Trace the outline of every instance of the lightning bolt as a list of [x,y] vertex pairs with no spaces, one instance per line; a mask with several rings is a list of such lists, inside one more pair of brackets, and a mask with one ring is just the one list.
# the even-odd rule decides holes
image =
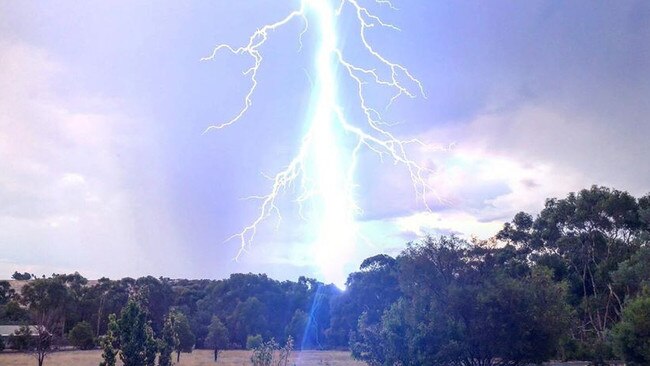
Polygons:
[[[310,202],[310,219],[319,224],[317,239],[313,246],[314,259],[325,279],[341,285],[345,281],[343,265],[352,252],[359,234],[355,218],[361,211],[354,198],[354,176],[360,151],[366,149],[377,154],[381,160],[388,159],[407,168],[416,195],[428,210],[427,196],[434,191],[427,182],[428,168],[412,159],[408,153],[410,146],[427,146],[423,141],[416,139],[399,139],[386,128],[392,124],[384,120],[380,112],[368,102],[366,87],[370,82],[393,91],[388,107],[398,98],[404,96],[414,99],[418,94],[426,98],[422,85],[405,66],[391,61],[376,50],[366,37],[370,28],[379,27],[400,31],[397,27],[383,21],[357,0],[342,0],[335,5],[329,0],[301,0],[299,7],[277,22],[265,25],[250,35],[247,44],[237,47],[226,44],[218,44],[203,61],[214,60],[221,51],[250,57],[254,64],[242,73],[249,78],[251,85],[243,99],[243,106],[230,120],[207,127],[206,132],[225,128],[241,120],[253,104],[253,99],[258,83],[258,74],[264,60],[260,48],[267,43],[272,32],[297,19],[305,25],[298,38],[302,49],[302,36],[309,30],[310,22],[315,22],[320,41],[315,56],[315,77],[313,81],[311,113],[308,119],[308,129],[303,138],[298,152],[284,169],[268,179],[272,182],[270,191],[265,195],[249,197],[260,201],[258,215],[238,233],[227,239],[238,239],[241,245],[237,258],[248,248],[255,237],[259,226],[273,214],[282,219],[277,200],[284,192],[295,184],[300,186],[296,200],[300,214],[304,219],[303,204]],[[338,44],[337,21],[345,10],[356,17],[359,38],[364,49],[376,62],[377,68],[363,68],[348,60]],[[353,123],[348,119],[338,99],[337,73],[339,69],[352,83],[363,120]],[[396,10],[388,0],[375,0],[376,4]]]

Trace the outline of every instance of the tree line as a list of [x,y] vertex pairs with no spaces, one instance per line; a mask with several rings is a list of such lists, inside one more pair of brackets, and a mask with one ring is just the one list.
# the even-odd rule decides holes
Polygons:
[[38,278],[26,273],[17,275],[30,278],[19,293],[13,293],[8,283],[0,283],[0,324],[45,324],[54,345],[72,344],[80,348],[93,348],[101,342],[106,353],[106,338],[118,334],[115,322],[134,306],[141,308],[143,322],[147,323],[143,340],[164,339],[166,328],[176,354],[196,348],[214,349],[216,361],[219,350],[250,348],[272,339],[282,345],[291,339],[298,349],[350,349],[355,357],[372,365],[527,365],[552,359],[589,360],[598,365],[612,359],[623,359],[630,365],[650,364],[650,196],[636,198],[626,192],[595,186],[559,199],[548,199],[538,216],[520,212],[492,239],[485,241],[467,241],[455,236],[429,237],[409,244],[397,257],[378,255],[364,260],[357,272],[349,274],[345,291],[304,276],[295,281],[276,281],[263,274],[233,274],[224,280],[191,280],[147,277],[116,280],[102,278],[91,285],[79,273]]

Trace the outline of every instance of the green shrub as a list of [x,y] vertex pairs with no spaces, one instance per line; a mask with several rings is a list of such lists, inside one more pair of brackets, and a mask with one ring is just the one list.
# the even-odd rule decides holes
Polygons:
[[637,298],[628,304],[623,311],[622,321],[613,328],[613,340],[615,351],[629,366],[650,364],[650,295]]
[[263,341],[263,339],[261,335],[257,334],[258,335],[249,335],[247,338],[246,343],[246,347],[248,350],[252,350],[258,348],[262,345]]
[[93,335],[92,329],[89,323],[85,321],[83,321],[76,324],[70,331],[68,335],[68,338],[72,346],[82,350],[87,350],[95,348],[95,341]]

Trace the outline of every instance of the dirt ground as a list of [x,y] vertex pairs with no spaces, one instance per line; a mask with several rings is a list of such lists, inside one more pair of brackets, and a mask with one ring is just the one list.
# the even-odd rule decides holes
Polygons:
[[[250,351],[225,351],[220,354],[218,363],[213,363],[213,352],[206,350],[196,350],[190,354],[182,353],[180,362],[175,365],[184,366],[237,366],[250,365]],[[354,361],[348,352],[330,351],[304,351],[293,353],[293,359],[291,365],[301,365],[362,366],[366,363]],[[101,353],[98,349],[91,351],[66,351],[54,353],[47,357],[43,366],[98,366],[101,359]],[[36,359],[30,355],[14,353],[0,353],[0,366],[37,366]]]

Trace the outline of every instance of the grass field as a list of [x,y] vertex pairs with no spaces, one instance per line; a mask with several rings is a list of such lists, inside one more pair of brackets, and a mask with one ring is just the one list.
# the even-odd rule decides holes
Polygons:
[[[190,354],[183,353],[179,363],[175,364],[181,366],[212,366],[216,365],[227,366],[235,366],[250,365],[250,351],[225,351],[220,354],[218,363],[213,363],[213,352],[208,350],[196,350]],[[353,360],[348,352],[332,351],[304,351],[293,353],[293,360],[291,365],[319,365],[342,366],[359,366],[366,364]],[[97,366],[101,360],[101,353],[98,349],[91,351],[68,351],[53,353],[46,358],[43,366]],[[0,353],[0,366],[37,366],[36,359],[29,355],[14,353]]]

